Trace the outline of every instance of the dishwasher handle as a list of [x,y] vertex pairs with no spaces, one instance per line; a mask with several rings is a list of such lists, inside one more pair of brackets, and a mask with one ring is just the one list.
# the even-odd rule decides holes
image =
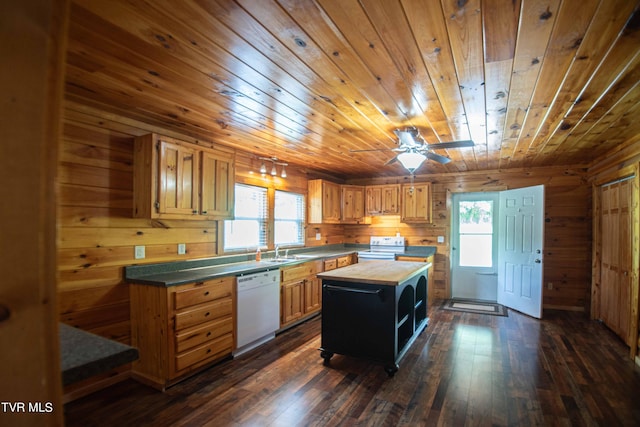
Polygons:
[[369,295],[377,295],[382,301],[383,297],[384,291],[383,289],[370,290],[354,288],[337,286],[327,285],[323,285],[323,288],[328,291],[332,291],[348,293],[355,293]]

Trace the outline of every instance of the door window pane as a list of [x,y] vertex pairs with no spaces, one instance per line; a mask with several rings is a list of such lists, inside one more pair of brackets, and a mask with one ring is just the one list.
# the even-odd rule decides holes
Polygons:
[[470,235],[460,235],[460,249],[459,260],[460,266],[477,267],[492,267],[492,235]]
[[471,267],[493,267],[493,201],[461,201],[459,204],[459,265]]

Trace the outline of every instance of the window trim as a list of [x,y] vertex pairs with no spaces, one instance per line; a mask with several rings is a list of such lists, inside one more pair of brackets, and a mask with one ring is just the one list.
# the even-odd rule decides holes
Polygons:
[[[255,185],[240,183],[234,183],[234,191],[236,195],[236,198],[234,202],[234,210],[235,216],[233,220],[225,220],[220,223],[221,231],[219,235],[222,240],[221,244],[222,254],[233,253],[241,253],[252,249],[256,251],[258,247],[262,250],[269,247],[270,218],[269,214],[270,210],[270,205],[269,188]],[[257,246],[253,245],[249,246],[235,247],[226,247],[227,243],[225,238],[227,223],[237,220],[250,219],[256,219],[260,220],[260,216],[254,217],[237,217],[237,213],[239,210],[235,208],[235,203],[238,200],[237,195],[239,186],[253,189],[253,191],[264,193],[264,201],[265,205],[263,213],[264,214],[264,218],[262,222],[263,226],[263,235],[258,238],[259,242]]]
[[299,206],[301,210],[301,217],[299,220],[300,234],[299,236],[301,240],[297,242],[283,243],[277,245],[281,247],[304,247],[306,238],[306,198],[307,196],[303,193],[291,191],[275,189],[274,193],[273,212],[272,221],[273,219],[273,242],[275,248],[276,233],[276,229],[275,225],[277,221],[284,221],[282,220],[278,220],[275,215],[276,199],[278,192],[286,194],[300,197],[300,202]]

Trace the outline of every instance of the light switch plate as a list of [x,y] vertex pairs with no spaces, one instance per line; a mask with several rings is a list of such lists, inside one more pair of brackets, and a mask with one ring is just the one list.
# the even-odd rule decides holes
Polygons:
[[178,244],[178,253],[179,255],[183,255],[186,254],[186,244],[182,243],[180,244]]
[[321,233],[316,233],[316,240],[321,240]]
[[145,257],[145,246],[135,246],[134,249],[134,258],[137,259],[144,259]]
[[440,243],[444,243],[445,239],[444,236],[437,236],[437,242]]

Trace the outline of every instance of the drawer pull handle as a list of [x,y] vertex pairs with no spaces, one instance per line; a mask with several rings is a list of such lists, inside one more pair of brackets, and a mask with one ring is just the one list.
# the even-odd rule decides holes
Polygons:
[[210,315],[210,312],[206,312],[205,314],[205,318],[206,317]]
[[209,291],[206,291],[204,294],[204,296],[208,296],[209,295]]
[[207,350],[207,354],[211,352],[211,350],[209,347]]
[[211,332],[209,332],[211,331],[207,332],[206,336],[208,337],[211,336]]

